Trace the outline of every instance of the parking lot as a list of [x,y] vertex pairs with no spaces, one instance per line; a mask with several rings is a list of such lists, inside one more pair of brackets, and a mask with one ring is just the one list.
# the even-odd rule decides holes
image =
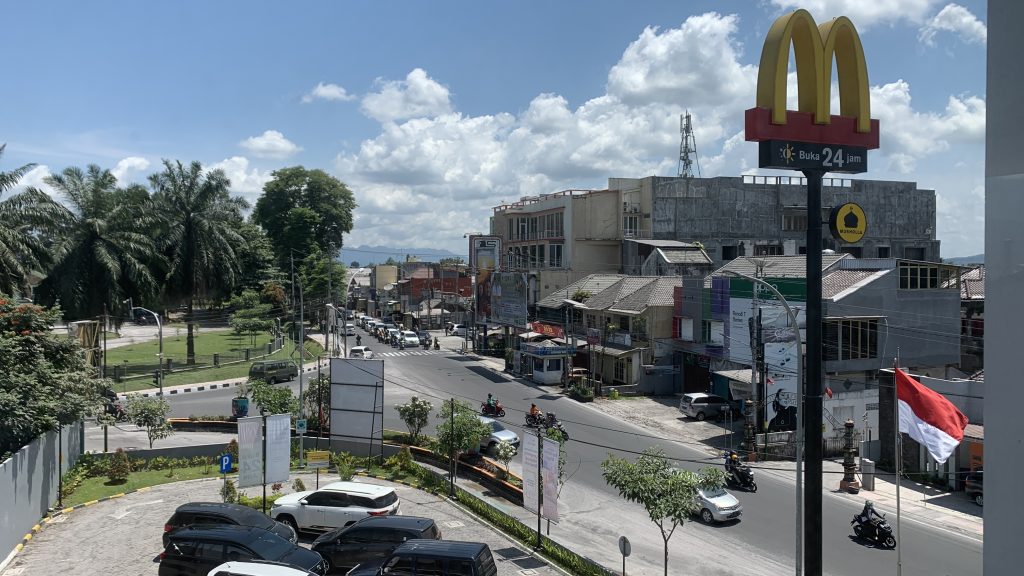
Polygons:
[[[74,574],[78,576],[136,576],[157,573],[163,524],[179,504],[189,501],[219,501],[220,480],[207,479],[163,485],[78,509],[45,526],[0,574],[0,576],[51,576],[55,574]],[[490,545],[501,576],[555,575],[562,573],[529,554],[526,550],[443,498],[401,485],[394,485],[401,498],[401,514],[433,518],[441,528],[445,539],[483,542]],[[307,488],[313,489],[316,480],[312,474],[292,475],[302,478]],[[321,486],[335,479],[332,475],[321,475]],[[393,485],[383,480],[356,479],[377,484]],[[254,496],[262,490],[258,487],[245,491]],[[307,548],[312,539],[305,535],[301,540]]]

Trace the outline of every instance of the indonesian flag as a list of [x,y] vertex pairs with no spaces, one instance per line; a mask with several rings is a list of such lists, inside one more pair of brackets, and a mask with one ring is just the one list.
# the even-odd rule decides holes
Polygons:
[[899,431],[907,434],[912,438],[926,447],[931,456],[939,463],[945,463],[962,440],[964,430],[969,420],[945,397],[921,384],[897,367],[895,373],[895,379],[898,399]]

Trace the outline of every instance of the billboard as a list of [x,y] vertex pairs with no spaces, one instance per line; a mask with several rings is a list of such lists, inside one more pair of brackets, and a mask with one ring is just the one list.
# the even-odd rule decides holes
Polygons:
[[[330,371],[331,388],[330,401],[330,432],[332,447],[337,443],[342,443],[349,447],[355,445],[362,455],[370,456],[382,449],[383,436],[384,380],[383,360],[331,358]],[[356,450],[346,449],[355,455]]]
[[527,300],[528,287],[526,274],[513,272],[495,273],[490,287],[491,293],[491,322],[505,325],[521,327],[526,326],[528,317]]
[[476,273],[476,290],[475,299],[476,303],[475,312],[477,322],[485,323],[492,317],[491,302],[491,289],[494,273],[500,268],[499,264],[500,246],[501,242],[499,236],[472,235],[470,239],[470,269]]

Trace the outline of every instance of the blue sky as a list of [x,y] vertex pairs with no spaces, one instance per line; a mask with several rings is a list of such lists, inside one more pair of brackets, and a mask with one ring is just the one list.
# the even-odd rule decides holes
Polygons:
[[985,98],[985,5],[984,1],[887,0],[642,1],[579,1],[555,2],[369,2],[38,2],[5,4],[1,45],[9,66],[0,87],[0,143],[8,143],[0,171],[31,162],[39,164],[23,184],[42,186],[47,173],[92,163],[114,170],[123,182],[142,181],[167,157],[225,169],[236,193],[253,201],[274,169],[298,164],[327,170],[352,187],[361,206],[348,245],[374,244],[466,250],[463,232],[485,230],[490,209],[501,201],[569,188],[603,188],[608,178],[675,174],[679,144],[678,115],[687,109],[693,114],[702,176],[757,173],[756,145],[742,141],[743,109],[751,107],[758,60],[765,32],[777,15],[797,7],[807,8],[818,21],[847,14],[862,33],[872,87],[872,116],[881,120],[882,149],[871,153],[866,178],[915,181],[938,192],[938,233],[944,257],[982,252]]

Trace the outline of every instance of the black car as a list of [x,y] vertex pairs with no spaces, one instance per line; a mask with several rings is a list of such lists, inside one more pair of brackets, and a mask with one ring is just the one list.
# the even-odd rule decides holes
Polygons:
[[163,544],[165,548],[169,542],[169,535],[179,528],[189,526],[233,525],[253,527],[269,531],[293,543],[297,542],[297,536],[291,527],[276,521],[250,507],[233,504],[210,502],[191,502],[179,506],[171,517],[164,525]]
[[170,533],[168,543],[160,557],[159,576],[205,576],[214,568],[228,561],[273,560],[321,575],[326,574],[326,564],[319,554],[303,548],[264,529],[244,526],[219,525],[211,526],[183,527]]
[[382,560],[366,562],[357,566],[347,573],[347,576],[378,576],[384,574],[428,574],[444,576],[497,576],[497,571],[493,556],[487,544],[482,543],[433,540],[409,540],[398,547],[387,557]]
[[320,554],[327,563],[329,571],[340,568],[349,568],[364,562],[385,557],[401,544],[411,539],[441,539],[441,531],[432,519],[419,517],[394,515],[368,517],[347,527],[328,532],[315,539],[311,549]]

